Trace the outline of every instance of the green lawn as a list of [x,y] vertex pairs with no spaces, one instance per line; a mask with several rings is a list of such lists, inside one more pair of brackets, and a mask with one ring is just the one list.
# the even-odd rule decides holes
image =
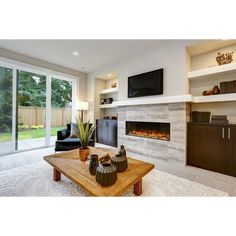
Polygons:
[[[31,139],[45,137],[46,129],[44,128],[40,129],[35,129],[31,130],[19,131],[18,135],[18,139],[21,140],[27,139]],[[12,134],[10,133],[0,133],[0,142],[9,141],[11,141]],[[51,136],[56,136],[58,130],[64,129],[66,127],[54,127],[52,128],[51,129]]]

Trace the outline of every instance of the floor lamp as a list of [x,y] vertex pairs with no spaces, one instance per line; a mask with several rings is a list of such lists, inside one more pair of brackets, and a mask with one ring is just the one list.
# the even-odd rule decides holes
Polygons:
[[78,104],[77,110],[81,111],[81,115],[82,123],[84,119],[83,118],[83,111],[84,111],[88,110],[88,102],[86,101],[79,101]]

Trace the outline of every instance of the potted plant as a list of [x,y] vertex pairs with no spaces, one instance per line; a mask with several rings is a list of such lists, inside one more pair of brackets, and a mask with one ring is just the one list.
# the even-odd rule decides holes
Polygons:
[[89,148],[88,147],[89,141],[95,130],[95,126],[91,125],[91,127],[89,121],[85,123],[84,124],[80,116],[77,119],[76,117],[77,125],[78,129],[76,130],[76,134],[78,138],[79,138],[81,143],[81,147],[79,149],[80,160],[82,161],[86,161],[88,156],[90,152]]

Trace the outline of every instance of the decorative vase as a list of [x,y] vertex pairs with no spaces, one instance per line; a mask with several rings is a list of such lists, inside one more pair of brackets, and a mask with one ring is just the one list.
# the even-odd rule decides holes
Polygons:
[[94,154],[93,154],[90,156],[89,169],[91,175],[95,175],[96,173],[96,168],[97,168],[99,164],[98,159],[98,155]]
[[122,146],[121,144],[120,149],[118,154],[126,157],[126,151],[123,144]]
[[215,85],[212,90],[212,94],[215,95],[219,94],[220,92],[220,90],[218,86],[216,85]]
[[85,149],[79,148],[79,156],[81,161],[86,161],[90,153],[90,149],[89,148]]
[[111,162],[115,167],[116,165],[117,171],[118,172],[122,172],[126,170],[128,166],[127,158],[126,157],[119,154],[111,158]]
[[104,163],[106,164],[101,164],[97,167],[96,172],[96,181],[103,186],[108,186],[112,185],[116,182],[117,178],[117,170],[115,166],[109,163]]

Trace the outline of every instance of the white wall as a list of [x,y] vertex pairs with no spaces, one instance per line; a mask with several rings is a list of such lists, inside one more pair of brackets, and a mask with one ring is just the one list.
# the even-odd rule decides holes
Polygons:
[[223,53],[234,51],[233,58],[233,62],[236,62],[236,45],[231,45],[233,46],[229,46],[215,50],[195,56],[194,55],[191,59],[191,70],[196,70],[211,67],[216,66],[218,65],[216,59],[217,54],[218,52]]
[[119,90],[120,88],[119,97],[120,100],[126,100],[128,91],[127,92],[128,87],[127,85],[128,81],[128,77],[134,75],[142,73],[161,68],[164,68],[164,83],[163,94],[155,97],[163,96],[180,95],[185,93],[184,69],[185,61],[185,56],[184,45],[182,41],[168,41],[162,44],[150,51],[145,52],[141,54],[129,59],[128,61],[124,61],[120,66],[119,73]]
[[99,108],[100,102],[100,91],[106,88],[105,85],[106,87],[106,82],[103,80],[99,79],[95,79],[94,84],[94,115],[96,118],[97,119],[104,116],[104,110]]
[[113,79],[107,80],[106,81],[106,88],[109,89],[107,88],[112,88],[112,83],[115,83],[113,82],[117,83],[117,88],[119,86],[118,82],[118,78]]
[[[185,62],[186,60],[185,47],[192,43],[192,40],[167,40],[157,45],[157,47],[139,54],[123,60],[114,64],[110,65],[105,68],[101,68],[100,70],[93,73],[88,74],[88,88],[87,93],[92,103],[93,102],[92,93],[93,93],[89,87],[94,82],[95,78],[102,74],[105,74],[110,71],[117,71],[119,75],[119,100],[127,100],[127,89],[128,77],[133,75],[142,73],[161,68],[164,68],[164,91],[163,95],[153,96],[154,97],[166,96],[181,95],[187,93],[186,88],[186,73]],[[90,119],[93,120],[97,118],[96,114],[90,111]]]
[[94,112],[95,106],[94,102],[95,88],[95,78],[91,78],[89,79],[88,77],[87,82],[87,96],[86,98],[89,104],[89,111],[88,109],[86,116],[87,114],[87,120],[90,120],[93,124],[94,120]]

